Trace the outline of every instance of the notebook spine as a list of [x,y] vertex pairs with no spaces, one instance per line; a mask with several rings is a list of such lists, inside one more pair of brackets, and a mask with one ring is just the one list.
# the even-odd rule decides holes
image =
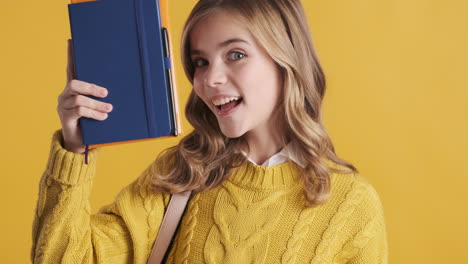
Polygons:
[[145,23],[143,9],[143,0],[134,0],[134,6],[136,21],[138,38],[140,57],[140,62],[142,70],[143,87],[144,91],[146,115],[148,127],[148,134],[150,138],[156,137],[157,136],[155,124],[156,124],[155,116],[153,95],[152,90],[153,84],[151,78],[151,74],[150,65],[148,59],[149,58],[148,53],[146,32],[144,24]]

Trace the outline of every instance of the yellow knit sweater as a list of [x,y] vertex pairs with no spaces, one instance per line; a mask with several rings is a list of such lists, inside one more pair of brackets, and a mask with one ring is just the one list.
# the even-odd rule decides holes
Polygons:
[[[291,161],[270,167],[263,167],[248,162],[233,173],[230,178],[218,187],[192,196],[166,263],[236,263],[370,263],[374,264],[387,263],[388,250],[384,217],[381,202],[374,188],[362,176],[355,174],[331,174],[331,198],[324,204],[314,208],[306,208],[301,185],[296,177],[299,167]],[[138,178],[119,193],[112,204],[102,207],[97,214],[91,214],[89,199],[96,168],[98,149],[90,150],[89,165],[84,164],[84,155],[69,152],[62,148],[62,136],[59,130],[54,133],[48,164],[40,182],[39,194],[33,227],[33,243],[31,255],[33,263],[146,263],[170,198],[168,194],[151,192],[149,186],[150,175],[145,171]]]

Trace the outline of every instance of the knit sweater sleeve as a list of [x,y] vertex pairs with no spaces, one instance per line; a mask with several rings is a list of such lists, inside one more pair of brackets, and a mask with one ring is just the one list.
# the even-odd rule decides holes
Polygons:
[[348,243],[344,245],[343,252],[344,254],[349,256],[348,264],[388,264],[388,247],[387,236],[383,208],[379,195],[373,186],[365,179],[361,175],[356,175],[355,188],[360,189],[360,202],[357,204],[353,219],[355,220],[356,231],[354,236]]
[[32,263],[145,263],[157,233],[169,200],[168,195],[152,192],[149,188],[149,174],[147,170],[133,182],[122,190],[111,204],[103,207],[96,214],[92,214],[89,199],[93,181],[96,171],[96,165],[99,149],[93,149],[89,151],[89,164],[84,164],[84,155],[67,151],[62,147],[63,141],[61,130],[57,130],[53,136],[48,163],[39,183],[39,192],[33,226],[31,257]]

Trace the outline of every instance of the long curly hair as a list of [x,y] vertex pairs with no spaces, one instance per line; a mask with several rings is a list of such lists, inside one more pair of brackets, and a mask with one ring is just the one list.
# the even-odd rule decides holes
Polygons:
[[[326,88],[325,77],[314,48],[303,7],[299,0],[200,0],[194,7],[185,24],[181,41],[181,51],[182,61],[187,78],[193,84],[195,68],[191,61],[190,46],[190,35],[193,29],[200,21],[218,11],[228,11],[239,20],[275,62],[281,71],[284,82],[279,108],[280,119],[285,124],[283,133],[285,138],[297,154],[305,162],[301,177],[303,183],[305,200],[312,207],[325,202],[330,197],[330,173],[358,173],[357,168],[337,156],[331,140],[322,122],[321,107]],[[211,111],[192,89],[185,111],[186,117],[194,128],[193,132],[184,137],[176,146],[167,149],[161,153],[151,167],[152,179],[152,187],[156,190],[173,193],[189,190],[197,192],[216,187],[228,178],[233,169],[246,162],[246,158],[237,150],[248,147],[243,137],[229,138],[222,134],[215,116]]]

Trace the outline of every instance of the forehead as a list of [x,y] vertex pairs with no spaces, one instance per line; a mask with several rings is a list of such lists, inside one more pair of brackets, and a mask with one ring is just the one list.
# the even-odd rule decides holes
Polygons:
[[216,11],[196,24],[192,30],[190,36],[190,43],[191,49],[204,50],[210,50],[215,48],[219,44],[230,39],[242,39],[252,44],[253,40],[250,33],[242,23],[238,17],[226,11]]

